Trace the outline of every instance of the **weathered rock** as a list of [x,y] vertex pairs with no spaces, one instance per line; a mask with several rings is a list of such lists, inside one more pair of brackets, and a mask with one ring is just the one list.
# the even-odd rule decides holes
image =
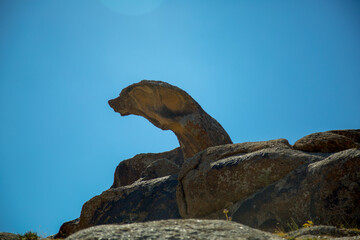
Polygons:
[[[117,187],[129,185],[140,179],[142,177],[149,179],[171,175],[178,173],[179,169],[183,163],[183,157],[182,152],[180,148],[177,148],[171,151],[160,153],[155,153],[139,154],[132,158],[120,162],[115,171],[114,178],[114,182],[111,188],[117,188]],[[154,163],[160,159],[164,165]],[[169,161],[165,161],[165,159]]]
[[11,233],[4,232],[0,232],[0,240],[19,240],[19,235]]
[[[275,140],[254,142],[248,142],[233,144],[227,144],[219,146],[211,147],[202,152],[201,154],[204,158],[211,159],[214,161],[226,158],[232,156],[244,154],[254,152],[258,150],[269,148],[291,148],[291,146],[286,139],[279,139]],[[182,166],[179,174],[179,178],[183,178],[186,173],[192,169],[197,167],[200,163],[200,155],[192,158],[186,159]]]
[[287,224],[296,224],[300,226],[308,220],[312,220],[316,224],[332,225],[335,226],[341,225],[360,226],[360,150],[356,149],[351,149],[333,154],[325,159],[308,165],[304,165],[295,170],[286,177],[260,191],[246,199],[235,204],[229,209],[234,221],[242,223],[252,227],[270,231],[274,231],[280,224],[286,229]]
[[57,237],[63,237],[73,233],[79,230],[87,228],[92,226],[104,224],[141,222],[166,219],[175,219],[180,218],[176,201],[175,191],[177,183],[177,175],[174,175],[135,183],[124,187],[112,188],[91,199],[83,205],[79,221],[76,223],[73,222],[70,227],[61,227],[66,230],[55,236]]
[[160,159],[153,162],[142,172],[141,177],[142,180],[146,180],[153,179],[165,176],[178,174],[180,170],[180,167],[171,161],[165,158]]
[[349,138],[353,141],[357,143],[360,143],[360,129],[351,129],[347,130],[332,130],[328,132],[332,133],[342,135]]
[[288,239],[303,240],[359,240],[360,238],[360,236],[344,237],[336,237],[317,235],[304,235],[296,238],[290,237],[286,238]]
[[322,239],[327,238],[327,239],[337,237],[347,237],[358,236],[360,235],[360,231],[353,230],[351,229],[337,228],[333,226],[330,226],[321,225],[317,226],[314,226],[306,228],[301,228],[295,231],[288,233],[287,236],[290,237],[296,238],[298,239],[303,237],[306,239],[312,239],[317,237],[321,237]]
[[109,104],[114,110],[124,116],[132,114],[142,116],[158,127],[163,130],[172,130],[178,138],[185,159],[191,157],[197,153],[209,147],[225,144],[232,143],[230,137],[218,122],[206,113],[196,101],[188,94],[179,88],[164,82],[144,80],[138,83],[133,84],[122,90],[119,97],[109,100]]
[[304,153],[296,150],[292,150],[285,139],[271,141],[226,145],[209,148],[204,151],[185,161],[179,175],[179,183],[177,189],[177,200],[180,213],[183,218],[201,218],[230,206],[234,203],[249,196],[270,184],[282,178],[296,168],[303,164],[323,159],[323,157]]
[[356,130],[338,130],[316,133],[314,133],[306,136],[295,142],[293,147],[298,150],[310,152],[328,152],[330,153],[342,151],[348,149],[355,148],[360,146],[360,129]]
[[141,223],[137,223],[122,225],[105,225],[93,227],[80,231],[67,238],[67,240],[91,240],[130,239],[155,239],[153,240],[170,239],[178,240],[187,239],[212,240],[227,239],[231,240],[235,239],[242,240],[248,239],[255,240],[281,240],[282,238],[269,233],[260,231],[234,222],[217,220],[201,220],[189,219],[187,220],[166,220]]
[[59,230],[60,231],[51,238],[54,239],[60,239],[65,238],[70,235],[80,230],[80,226],[79,224],[80,218],[78,218],[64,223],[63,223]]

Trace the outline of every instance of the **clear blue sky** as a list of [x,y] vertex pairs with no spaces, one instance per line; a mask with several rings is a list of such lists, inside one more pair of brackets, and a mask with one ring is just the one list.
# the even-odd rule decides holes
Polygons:
[[82,205],[88,200],[111,186],[115,168],[120,161],[139,153],[168,151],[179,145],[173,132],[158,129],[141,117],[133,116],[121,117],[107,105],[107,100],[116,97],[123,87],[143,79],[163,80],[186,90],[208,113],[219,121],[235,142],[256,141],[286,138],[292,143],[306,134],[327,130],[360,128],[360,0],[340,0],[170,0],[0,0],[0,132],[0,214],[0,231],[20,233],[30,230],[46,235],[56,233],[62,223],[79,217]]

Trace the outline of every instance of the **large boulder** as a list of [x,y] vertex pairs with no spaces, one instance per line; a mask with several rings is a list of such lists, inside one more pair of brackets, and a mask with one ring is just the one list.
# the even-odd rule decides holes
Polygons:
[[179,174],[179,183],[177,187],[177,200],[180,213],[183,218],[201,218],[221,210],[230,206],[237,201],[244,199],[274,182],[279,180],[298,167],[302,165],[323,159],[323,157],[304,153],[299,151],[292,150],[286,139],[281,139],[263,142],[244,143],[219,146],[209,148],[197,154],[193,157],[185,161]]
[[232,216],[233,220],[255,228],[266,230],[273,231],[280,226],[287,228],[287,226],[294,225],[300,226],[308,220],[312,220],[315,224],[355,226],[360,226],[360,149],[351,149],[333,154],[321,161],[303,165],[281,180],[271,185],[242,201],[237,202],[229,209]]
[[137,223],[121,225],[105,225],[93,227],[80,231],[67,238],[67,240],[95,240],[126,239],[140,240],[147,239],[187,239],[210,240],[231,240],[236,239],[243,240],[247,239],[256,240],[279,240],[283,239],[275,235],[245,226],[234,222],[218,220],[201,220],[190,219],[186,220],[166,220],[141,223]]
[[75,232],[92,226],[104,224],[121,224],[137,222],[142,222],[166,219],[175,219],[180,218],[176,201],[176,196],[175,192],[177,183],[177,175],[153,179],[146,181],[139,181],[130,185],[116,188],[112,188],[99,195],[94,197],[84,204],[79,219],[63,224],[55,238],[64,238]]
[[139,154],[134,157],[133,158],[121,161],[117,167],[114,174],[114,180],[113,184],[111,188],[116,188],[122,186],[130,185],[141,178],[147,180],[170,175],[177,174],[179,171],[183,163],[183,157],[182,152],[180,148],[175,149],[167,152],[159,153],[155,153]]
[[309,152],[327,152],[332,153],[341,151],[352,148],[360,147],[360,129],[355,130],[336,130],[324,132],[314,133],[306,136],[296,141],[293,147],[298,150]]
[[187,93],[179,88],[164,82],[144,80],[138,83],[133,84],[123,89],[118,97],[109,101],[109,105],[117,112],[124,116],[132,114],[142,116],[148,120],[157,127],[163,130],[172,130],[178,138],[185,159],[193,156],[197,153],[209,147],[225,144],[232,143],[228,134],[218,122],[204,111],[198,103]]

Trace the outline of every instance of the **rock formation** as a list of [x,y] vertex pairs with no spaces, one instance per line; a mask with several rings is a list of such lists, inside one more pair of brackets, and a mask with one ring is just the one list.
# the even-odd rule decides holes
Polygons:
[[[55,238],[63,238],[79,231],[68,239],[96,239],[99,235],[102,239],[127,238],[129,234],[140,237],[149,236],[159,237],[167,233],[174,238],[190,238],[194,234],[201,239],[243,238],[261,239],[266,235],[233,222],[197,220],[176,220],[149,222],[155,220],[186,218],[226,219],[222,209],[227,208],[233,221],[263,230],[274,231],[281,226],[285,230],[289,223],[300,225],[311,219],[315,224],[356,226],[360,226],[360,130],[337,130],[312,134],[304,137],[291,146],[286,139],[280,139],[267,141],[232,144],[228,135],[218,122],[212,118],[183,90],[163,82],[153,81],[143,81],[125,88],[118,98],[109,101],[110,106],[122,115],[133,114],[143,116],[159,128],[172,130],[179,139],[180,147],[169,152],[141,154],[121,162],[116,168],[112,187],[84,204],[79,218],[63,224]],[[119,226],[101,226],[80,231],[99,224],[126,224]]]
[[306,136],[297,141],[294,145],[294,148],[298,150],[310,152],[337,152],[348,149],[353,148],[360,147],[360,130],[336,130],[334,131],[322,132],[318,133],[314,133]]
[[[209,148],[186,160],[179,174],[179,183],[177,189],[177,199],[180,213],[183,218],[199,218],[223,209],[228,207],[228,206],[253,194],[261,189],[282,178],[301,165],[323,159],[319,156],[315,156],[291,149],[286,139],[281,139],[265,142],[245,143],[219,146]],[[225,156],[220,153],[226,153]]]
[[120,96],[109,101],[109,105],[117,112],[124,116],[132,114],[142,116],[158,127],[163,130],[172,130],[178,138],[185,159],[191,157],[200,151],[212,146],[227,144],[232,142],[229,136],[219,123],[205,112],[201,107],[191,96],[181,89],[164,82],[144,80],[140,82],[129,86],[121,91]]
[[114,178],[114,182],[111,188],[116,188],[121,186],[125,186],[129,185],[142,178],[145,180],[166,176],[178,173],[183,163],[183,157],[182,152],[180,148],[177,148],[171,151],[160,153],[155,153],[139,154],[132,158],[120,162],[115,171]]
[[66,240],[74,240],[127,239],[139,240],[142,239],[179,239],[217,240],[222,240],[226,239],[231,240],[235,239],[268,240],[282,240],[283,238],[242,225],[237,223],[218,220],[199,220],[192,219],[188,220],[171,220],[141,223],[137,223],[121,225],[106,225],[98,226],[83,230],[71,236]]
[[280,224],[285,226],[289,223],[296,223],[299,227],[308,220],[312,220],[316,224],[335,225],[360,226],[360,150],[356,149],[349,149],[331,155],[323,160],[309,164],[303,165],[281,180],[267,187],[246,199],[234,204],[231,209],[233,220],[247,225],[253,227],[265,230],[273,230]]
[[63,224],[55,238],[64,238],[82,229],[97,225],[105,224],[142,222],[166,219],[175,219],[180,218],[176,201],[176,196],[175,192],[177,183],[177,175],[137,182],[127,186],[110,189],[97,196],[94,197],[84,204],[81,213],[80,218]]

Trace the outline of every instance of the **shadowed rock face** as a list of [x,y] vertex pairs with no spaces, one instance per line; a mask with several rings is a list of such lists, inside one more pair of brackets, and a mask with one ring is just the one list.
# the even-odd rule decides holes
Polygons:
[[172,175],[140,182],[136,182],[131,185],[108,189],[99,195],[92,198],[83,205],[80,218],[65,223],[61,226],[60,230],[53,238],[64,238],[80,230],[93,226],[105,224],[122,224],[136,222],[143,222],[167,219],[176,219],[180,218],[176,201],[176,195],[177,175]]
[[132,184],[136,181],[143,180],[147,180],[160,177],[176,174],[178,173],[183,163],[183,158],[181,148],[177,148],[171,151],[160,153],[155,153],[139,154],[130,159],[124,160],[120,162],[115,171],[114,178],[114,182],[111,188],[115,188]]
[[122,90],[118,98],[109,100],[109,104],[114,110],[124,116],[132,114],[142,116],[158,127],[163,130],[172,130],[178,138],[185,159],[193,156],[197,153],[209,147],[225,144],[232,143],[230,137],[218,122],[206,113],[196,101],[188,94],[179,88],[164,82],[144,80],[138,83],[133,84]]

